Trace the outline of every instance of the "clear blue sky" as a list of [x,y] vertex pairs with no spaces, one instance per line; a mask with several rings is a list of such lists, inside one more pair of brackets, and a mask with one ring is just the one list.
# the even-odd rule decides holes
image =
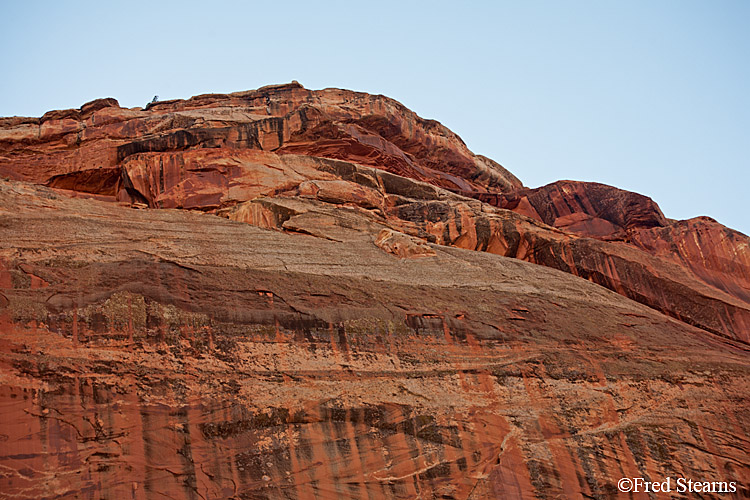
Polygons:
[[491,157],[513,171],[527,186],[534,187],[560,179],[599,181],[654,197],[668,217],[681,219],[705,214],[749,235],[750,137],[750,1],[691,0],[419,2],[315,2],[311,1],[203,2],[53,2],[4,0],[0,5],[0,43],[3,57],[0,84],[0,115],[39,116],[49,109],[74,108],[97,97],[115,96],[124,107],[142,106],[157,93],[162,99],[185,98],[201,93],[238,91],[296,79],[308,88],[340,87],[392,96],[424,117],[437,119],[459,134],[473,151]]

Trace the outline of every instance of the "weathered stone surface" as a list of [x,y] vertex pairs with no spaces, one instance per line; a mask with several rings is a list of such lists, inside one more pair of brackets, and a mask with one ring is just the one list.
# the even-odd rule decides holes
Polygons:
[[[294,155],[278,155],[262,152],[243,152],[242,156],[223,157],[223,163],[235,166],[234,173],[227,169],[218,178],[224,183],[216,186],[214,202],[202,204],[203,208],[229,206],[234,208],[223,212],[228,218],[267,228],[306,233],[340,241],[354,228],[374,240],[384,227],[430,242],[513,257],[565,271],[597,283],[685,322],[734,339],[750,342],[750,305],[741,294],[742,274],[738,277],[735,293],[726,287],[720,287],[670,258],[641,244],[607,243],[576,236],[526,218],[413,180],[394,176],[383,171],[341,162]],[[633,223],[627,232],[634,235],[647,230],[647,223]],[[163,194],[142,189],[152,207]],[[196,152],[205,168],[216,169],[201,150]],[[340,212],[341,206],[359,209]],[[417,248],[397,255],[404,257]],[[230,197],[231,188],[240,195]],[[207,182],[193,184],[206,188]],[[241,190],[243,182],[251,187]],[[737,232],[736,241],[741,242],[741,235]]]
[[359,236],[345,241],[261,229],[212,215],[172,210],[136,210],[94,200],[72,199],[21,183],[0,181],[0,207],[5,238],[0,241],[2,309],[0,408],[5,423],[0,435],[3,495],[31,498],[258,498],[550,498],[615,497],[617,478],[683,476],[738,482],[744,496],[750,461],[743,440],[750,430],[746,412],[750,370],[746,346],[687,325],[567,273],[497,255],[423,243],[436,253],[428,259],[395,259]]
[[504,210],[493,211],[478,203],[455,201],[421,201],[397,206],[389,212],[398,219],[390,222],[392,226],[435,243],[488,252],[516,258],[562,270],[599,284],[671,316],[709,331],[745,342],[750,342],[750,303],[720,287],[712,286],[689,269],[677,264],[673,259],[653,255],[631,245],[617,242],[607,243],[568,234]]
[[337,89],[310,91],[296,83],[225,95],[202,95],[190,99],[152,103],[145,110],[120,108],[115,100],[105,99],[86,104],[81,109],[49,112],[40,119],[6,119],[0,123],[0,175],[47,184],[54,176],[71,175],[101,168],[114,168],[131,155],[141,153],[179,151],[189,148],[249,148],[335,158],[373,166],[449,188],[506,191],[522,186],[515,176],[490,159],[472,154],[458,136],[434,120],[424,120],[393,99]]
[[656,256],[673,261],[710,286],[734,296],[750,305],[750,237],[725,227],[709,217],[700,217],[685,221],[666,220],[656,202],[644,196],[601,184],[570,181],[560,181],[537,189],[524,189],[511,193],[488,194],[468,191],[463,193],[493,205],[512,210],[573,234],[608,241],[622,241]]
[[604,239],[626,239],[625,235],[629,230],[667,226],[668,222],[655,202],[646,196],[597,183],[568,181],[559,181],[540,188],[520,190],[502,199],[501,203],[492,203],[503,208],[516,209],[524,199],[532,209],[537,218],[545,223],[572,233]]
[[[100,99],[84,105],[80,110],[51,111],[39,119],[10,118],[0,122],[0,173],[70,191],[75,194],[149,205],[154,208],[223,209],[258,197],[288,195],[288,191],[327,202],[385,209],[384,193],[416,199],[434,199],[435,192],[404,181],[404,177],[430,183],[536,219],[571,234],[609,241],[623,241],[664,259],[675,261],[704,283],[748,304],[750,248],[747,237],[738,233],[716,245],[724,229],[674,225],[649,198],[601,184],[562,181],[536,189],[524,189],[515,177],[487,158],[472,154],[458,137],[437,122],[422,119],[392,99],[336,89],[310,91],[295,83],[224,95],[207,95],[150,104],[145,110],[120,108],[114,99]],[[584,276],[604,274],[594,281],[691,323],[740,338],[734,330],[745,328],[745,313],[725,312],[712,321],[694,320],[695,312],[674,311],[677,298],[656,290],[645,294],[661,296],[641,298],[642,280],[630,280],[631,272],[608,265],[604,255],[598,255],[593,270],[559,263],[560,259],[530,258]],[[321,174],[311,155],[368,165],[399,175],[350,179],[341,164]],[[701,309],[705,294],[696,288],[683,309]],[[673,274],[641,263],[638,275]],[[697,235],[707,232],[718,235],[707,240]],[[718,302],[707,316],[724,307]],[[610,254],[606,246],[595,250]]]
[[711,286],[724,291],[750,304],[750,239],[745,235],[724,226],[709,217],[699,217],[690,220],[674,222],[665,227],[656,227],[634,231],[631,238],[633,244],[655,255],[671,259],[690,270],[697,276]]
[[375,242],[377,246],[386,252],[401,258],[408,258],[429,257],[435,255],[435,251],[427,245],[413,237],[387,229],[383,229],[379,234]]
[[619,477],[677,477],[738,482],[737,498],[749,496],[748,391],[750,328],[750,240],[708,218],[669,221],[650,198],[600,184],[565,181],[530,190],[492,160],[471,153],[457,136],[435,121],[422,119],[392,99],[336,89],[309,91],[294,83],[244,92],[154,103],[143,109],[123,109],[110,97],[35,118],[0,118],[0,175],[17,180],[0,180],[0,412],[0,498],[614,498]]

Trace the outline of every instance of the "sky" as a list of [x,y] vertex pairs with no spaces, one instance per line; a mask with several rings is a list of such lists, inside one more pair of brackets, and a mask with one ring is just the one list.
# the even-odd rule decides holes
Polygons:
[[368,2],[224,1],[76,2],[0,1],[0,43],[2,58],[0,85],[0,116],[40,116],[50,109],[76,108],[98,97],[116,97],[123,107],[143,106],[158,94],[162,100],[237,91],[296,80],[309,89],[336,87],[390,96],[426,118],[436,119],[460,135],[472,151],[493,158],[514,173],[526,186],[536,187],[562,179],[602,182],[653,197],[667,217],[680,220],[704,214],[750,235],[750,1],[620,0],[443,2],[391,1]]

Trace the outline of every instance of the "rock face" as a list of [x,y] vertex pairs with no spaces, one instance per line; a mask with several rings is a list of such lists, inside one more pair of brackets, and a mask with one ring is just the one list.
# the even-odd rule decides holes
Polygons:
[[[472,189],[480,191],[505,191],[522,186],[517,178],[492,160],[472,154],[458,136],[437,122],[422,119],[393,99],[337,89],[310,91],[295,83],[226,95],[203,95],[184,101],[168,101],[151,104],[144,110],[121,109],[115,99],[101,99],[84,105],[81,109],[49,112],[41,118],[10,118],[0,122],[1,175],[81,191],[109,194],[128,185],[103,182],[128,158],[139,153],[180,151],[193,148],[256,149],[341,159],[378,168],[452,189]],[[179,180],[167,174],[166,183]]]
[[561,181],[536,189],[522,189],[509,194],[491,195],[467,193],[497,206],[513,210],[574,234],[606,240],[625,240],[629,231],[641,228],[663,227],[669,224],[656,203],[648,197],[601,184],[570,181]]
[[737,483],[734,494],[708,493],[706,498],[747,498],[750,473],[748,400],[750,324],[750,246],[748,238],[707,218],[671,222],[648,197],[599,184],[565,181],[530,190],[497,163],[470,152],[458,137],[437,122],[422,119],[392,99],[336,89],[309,92],[297,83],[226,95],[209,95],[152,104],[145,109],[122,109],[114,99],[99,99],[74,110],[49,112],[43,118],[7,118],[0,121],[0,189],[0,411],[6,424],[0,432],[0,498],[615,498],[619,477],[678,478]]
[[[380,210],[391,226],[437,243],[493,252],[534,262],[576,274],[686,322],[737,340],[750,341],[750,245],[746,236],[709,221],[669,222],[650,198],[600,184],[563,181],[537,189],[525,189],[517,178],[493,161],[470,152],[459,137],[435,121],[422,119],[393,99],[337,89],[310,91],[296,83],[225,95],[202,95],[183,101],[151,103],[146,110],[120,108],[115,99],[98,99],[76,110],[52,111],[39,118],[8,118],[0,123],[0,175],[66,190],[74,195],[147,204],[150,208],[176,208],[218,211],[261,197],[312,197],[324,202]],[[475,206],[456,196],[451,203],[433,203],[438,192],[403,179],[418,180],[485,203]],[[507,213],[487,215],[487,205],[509,209],[561,230],[563,234],[509,217]],[[360,165],[375,167],[378,173],[352,177],[347,172]],[[343,160],[319,169],[317,157]],[[602,245],[578,236],[628,245]],[[382,180],[385,171],[398,176]],[[276,227],[268,221],[258,221],[264,227]],[[245,222],[255,223],[253,217],[245,213]]]

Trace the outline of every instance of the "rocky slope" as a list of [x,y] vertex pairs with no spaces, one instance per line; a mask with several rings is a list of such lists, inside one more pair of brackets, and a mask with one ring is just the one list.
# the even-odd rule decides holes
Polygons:
[[738,498],[749,495],[748,343],[750,339],[750,247],[748,238],[707,218],[671,222],[651,199],[604,185],[566,181],[530,190],[499,164],[470,152],[459,137],[435,121],[422,119],[392,99],[336,89],[310,91],[295,83],[228,95],[208,95],[125,110],[110,98],[36,118],[8,118],[0,120],[0,253],[0,407],[6,427],[0,435],[0,498],[614,498],[619,477],[675,477],[738,482]]

